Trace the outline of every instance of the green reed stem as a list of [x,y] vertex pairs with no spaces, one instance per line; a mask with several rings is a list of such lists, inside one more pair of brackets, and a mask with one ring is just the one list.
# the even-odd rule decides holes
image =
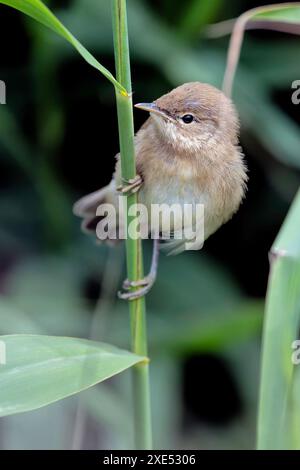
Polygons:
[[[130,65],[126,4],[126,0],[112,0],[112,10],[116,72],[118,82],[127,90],[127,94],[115,87],[116,93],[121,159],[122,179],[129,180],[136,176],[134,141],[134,131]],[[133,389],[135,436],[135,445],[137,449],[151,449],[152,443],[150,396],[149,369],[149,364],[145,362],[133,367]],[[131,324],[132,350],[136,354],[147,356],[146,310],[144,297],[129,302]],[[128,279],[134,281],[143,278],[143,260],[141,239],[135,240],[127,236],[126,243],[126,254]],[[137,203],[137,193],[127,196],[128,212],[131,206]],[[133,218],[127,215],[127,228]]]

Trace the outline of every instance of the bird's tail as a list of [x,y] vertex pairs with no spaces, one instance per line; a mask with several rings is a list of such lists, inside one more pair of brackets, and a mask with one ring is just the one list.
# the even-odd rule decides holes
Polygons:
[[[82,222],[81,227],[84,232],[88,234],[96,236],[96,232],[97,226],[105,217],[97,215],[97,208],[102,204],[109,203],[115,206],[116,202],[116,194],[115,183],[113,180],[110,184],[94,192],[83,197],[76,202],[73,207],[73,213],[77,216],[83,218]],[[113,244],[119,240],[113,239],[109,238],[102,240]]]

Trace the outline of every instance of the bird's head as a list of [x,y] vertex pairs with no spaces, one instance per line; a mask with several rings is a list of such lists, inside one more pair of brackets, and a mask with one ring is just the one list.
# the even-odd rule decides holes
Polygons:
[[210,85],[197,82],[187,83],[176,88],[161,97],[152,103],[140,103],[135,105],[135,107],[150,112],[151,118],[154,122],[156,129],[165,141],[176,149],[185,152],[196,152],[217,144],[228,143],[236,144],[238,136],[238,118],[234,107],[232,103],[221,91]]

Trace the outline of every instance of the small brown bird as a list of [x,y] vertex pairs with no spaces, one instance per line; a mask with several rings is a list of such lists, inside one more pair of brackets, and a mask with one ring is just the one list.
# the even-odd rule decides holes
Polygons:
[[[109,185],[79,200],[74,207],[74,213],[83,218],[82,229],[93,234],[101,217],[96,215],[97,207],[106,202],[118,208],[118,192],[139,191],[139,202],[144,204],[150,210],[151,204],[179,204],[204,205],[204,240],[210,236],[236,212],[244,196],[247,182],[246,168],[238,141],[239,123],[234,105],[221,91],[208,84],[194,82],[181,85],[150,104],[144,102],[134,106],[149,112],[150,116],[135,136],[136,165],[138,177],[122,187],[120,159],[118,153],[115,172]],[[125,280],[123,286],[126,291],[120,294],[121,298],[132,300],[148,292],[155,281],[159,248],[159,241],[155,239],[150,274],[136,284]],[[170,237],[169,246],[173,255],[186,249],[185,240]],[[174,233],[180,228],[177,224],[182,224],[182,219],[175,216],[171,227]],[[131,287],[141,287],[137,290],[130,291]],[[161,235],[162,229],[160,225],[159,230]]]

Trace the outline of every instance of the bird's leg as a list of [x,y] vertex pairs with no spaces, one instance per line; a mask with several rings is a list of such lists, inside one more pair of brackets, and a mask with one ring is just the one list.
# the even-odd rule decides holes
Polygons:
[[[125,300],[134,300],[141,297],[145,295],[150,291],[152,287],[155,282],[157,275],[158,264],[159,254],[159,240],[154,238],[153,243],[153,247],[151,265],[149,273],[142,279],[137,281],[131,281],[127,279],[123,282],[123,289],[128,292],[119,292],[118,295],[119,298]],[[134,291],[130,291],[131,288],[135,288],[140,286],[140,288]]]
[[117,191],[123,194],[128,194],[126,193],[132,194],[138,191],[142,185],[143,181],[141,176],[137,174],[135,178],[127,180],[122,178],[122,185],[121,185],[117,187]]

